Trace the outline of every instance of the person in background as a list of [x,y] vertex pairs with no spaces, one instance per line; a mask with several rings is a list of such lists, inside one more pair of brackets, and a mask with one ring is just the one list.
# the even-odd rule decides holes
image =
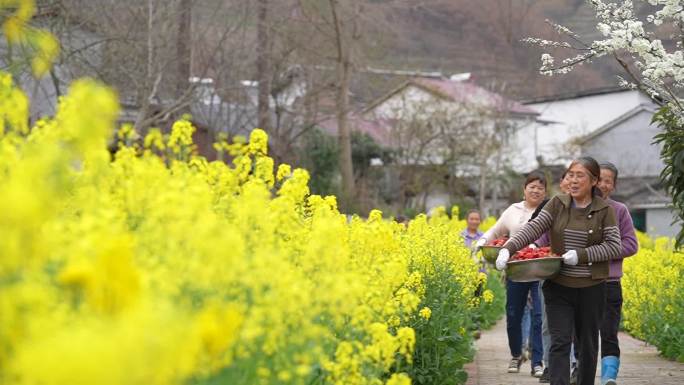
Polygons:
[[461,234],[464,240],[465,247],[472,247],[474,242],[476,242],[482,237],[483,233],[479,231],[479,227],[481,222],[481,215],[479,211],[474,209],[470,209],[467,213],[466,217],[467,227]]
[[[531,331],[531,321],[533,312],[532,309],[532,302],[531,295],[528,295],[525,308],[523,313],[522,324],[522,353],[526,360],[533,358],[531,352],[532,348],[530,337]],[[540,304],[542,302],[540,298]]]
[[547,203],[536,218],[526,224],[508,240],[499,253],[496,263],[496,268],[503,271],[511,255],[536,240],[548,231],[550,236],[552,253],[562,256],[561,270],[557,276],[544,282],[543,289],[551,339],[549,363],[552,385],[568,385],[570,378],[570,348],[574,334],[576,338],[576,347],[579,353],[578,385],[593,385],[597,367],[599,329],[602,324],[605,306],[606,286],[610,260],[620,257],[621,249],[620,235],[614,209],[600,197],[600,192],[596,186],[600,177],[600,167],[594,158],[582,157],[571,162],[566,175],[569,194],[558,194]]
[[624,258],[634,255],[638,249],[638,244],[631,216],[628,209],[625,205],[609,198],[617,186],[618,171],[616,166],[607,162],[600,165],[600,176],[598,187],[607,203],[615,210],[620,233],[622,249],[620,255],[610,261],[608,278],[606,285],[606,308],[603,322],[600,329],[601,349],[601,385],[616,385],[616,382],[620,364],[620,352],[618,334],[623,300],[620,280],[623,274],[622,263]]
[[[539,282],[514,282],[507,278],[506,287],[506,311],[507,333],[510,352],[512,356],[508,369],[508,373],[518,373],[524,360],[522,353],[522,321],[524,309],[527,302],[528,294],[531,295],[533,312],[532,323],[531,344],[533,349],[531,363],[531,374],[536,377],[540,377],[543,373],[542,358],[543,350],[541,336],[541,305],[539,297]],[[497,239],[506,236],[514,236],[528,221],[533,213],[545,198],[547,183],[543,173],[536,171],[528,175],[523,186],[524,200],[508,207],[502,214],[494,226],[487,231],[477,243],[478,247],[484,246],[488,241]]]
[[[540,299],[542,307],[542,330],[543,352],[543,357],[544,371],[539,380],[540,383],[550,383],[549,360],[549,351],[551,343],[550,333],[548,327],[548,319],[546,313],[543,294],[543,290],[540,290]],[[547,231],[542,237],[533,243],[530,247],[541,247],[550,246],[549,234]],[[559,185],[560,193],[568,194],[566,175],[564,171],[560,178]],[[571,366],[576,377],[575,366],[576,368],[576,361],[574,353],[574,349],[571,349]],[[548,200],[547,198],[534,213],[530,220],[535,219]],[[571,375],[571,384],[573,383]],[[576,384],[576,378],[574,382]]]
[[[472,248],[472,255],[477,264],[480,262],[475,258],[476,249],[474,248],[474,243],[478,241],[482,237],[483,233],[478,229],[481,222],[481,215],[479,211],[475,209],[472,209],[467,212],[466,217],[467,227],[462,231],[461,235],[464,241],[466,247]],[[481,334],[479,322],[479,319],[475,319],[474,322],[475,330],[472,336],[476,339],[479,339]],[[484,288],[482,283],[480,283],[475,292],[475,297],[481,297]],[[479,271],[486,274],[486,271],[483,264],[482,264]]]

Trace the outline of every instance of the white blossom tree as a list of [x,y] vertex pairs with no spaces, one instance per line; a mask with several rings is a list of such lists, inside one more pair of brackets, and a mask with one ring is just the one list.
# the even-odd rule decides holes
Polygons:
[[[549,52],[542,54],[540,72],[546,75],[563,74],[598,57],[611,55],[625,71],[618,79],[620,85],[627,88],[638,89],[650,96],[661,107],[653,120],[663,128],[663,132],[655,137],[655,141],[663,145],[661,156],[665,164],[661,177],[664,185],[673,198],[673,205],[678,214],[680,220],[684,220],[684,0],[643,0],[637,9],[632,0],[611,1],[587,0],[596,12],[598,31],[603,35],[603,39],[587,42],[571,30],[561,25],[548,21],[563,38],[555,41],[527,37],[526,42],[546,48],[556,54],[566,54],[560,62]],[[677,247],[684,246],[684,228],[677,235]]]

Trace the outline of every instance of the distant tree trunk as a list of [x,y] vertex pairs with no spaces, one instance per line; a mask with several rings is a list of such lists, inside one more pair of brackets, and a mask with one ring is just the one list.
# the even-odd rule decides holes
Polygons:
[[142,87],[138,93],[138,102],[140,106],[135,123],[135,127],[138,132],[142,132],[142,125],[147,117],[149,106],[151,102],[150,99],[154,97],[153,93],[149,95],[147,93],[151,86],[152,87],[154,72],[154,62],[155,56],[153,40],[154,12],[155,9],[152,0],[147,0],[147,10],[146,61],[146,75]]
[[260,128],[271,134],[270,104],[271,82],[271,66],[269,52],[270,39],[268,27],[269,27],[269,14],[268,10],[269,4],[269,0],[259,0],[258,5],[257,38],[257,68],[258,90],[258,124]]
[[177,59],[177,70],[178,78],[176,84],[176,97],[181,98],[190,85],[189,80],[191,73],[191,42],[192,36],[191,31],[192,9],[192,0],[180,0],[179,4],[178,19]]
[[483,217],[489,215],[489,212],[485,206],[486,186],[486,172],[487,168],[485,162],[483,162],[480,167],[479,195],[479,209],[482,213]]
[[492,201],[491,206],[494,212],[498,214],[498,206],[499,184],[500,186],[499,180],[501,161],[501,151],[497,151],[497,152],[494,170],[494,174],[492,190]]
[[338,107],[337,115],[338,125],[338,136],[340,151],[340,168],[342,180],[344,199],[344,206],[348,211],[351,207],[351,202],[354,194],[355,188],[353,173],[353,168],[351,142],[350,128],[348,122],[348,96],[350,72],[350,63],[346,62],[338,63],[338,70],[339,88],[337,97]]
[[351,51],[344,36],[342,36],[344,28],[342,20],[338,16],[337,9],[338,11],[338,0],[330,0],[331,7],[335,31],[337,54],[336,72],[337,74],[337,108],[338,136],[340,152],[339,162],[341,177],[342,175],[342,208],[347,211],[352,210],[352,201],[355,189],[354,182],[350,129],[348,123],[349,102],[348,97],[351,72]]
[[429,197],[430,193],[430,189],[428,187],[422,194],[420,202],[420,212],[428,213],[427,212],[427,201]]
[[497,121],[495,126],[496,134],[498,138],[496,142],[499,143],[496,152],[494,169],[494,173],[492,199],[492,208],[497,215],[500,214],[498,207],[499,192],[502,186],[501,179],[502,181],[502,176],[503,150],[507,147],[510,129],[511,131],[513,127],[506,121],[501,121],[502,117],[497,117]]

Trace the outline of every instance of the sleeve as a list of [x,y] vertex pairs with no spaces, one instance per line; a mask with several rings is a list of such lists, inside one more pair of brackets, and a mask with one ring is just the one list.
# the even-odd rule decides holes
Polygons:
[[638,244],[631,216],[626,206],[622,206],[618,216],[618,224],[620,232],[622,251],[620,258],[625,258],[634,255],[638,250]]
[[553,222],[553,216],[552,214],[559,203],[558,198],[554,198],[548,203],[543,208],[535,219],[526,223],[514,236],[507,241],[504,247],[512,254],[533,242],[545,233],[551,229]]
[[578,255],[579,263],[585,264],[591,262],[602,262],[609,261],[620,256],[622,251],[621,247],[620,232],[617,223],[615,212],[612,207],[608,207],[606,216],[604,216],[602,225],[603,229],[603,234],[602,243],[584,248],[577,249]]
[[511,208],[509,206],[501,215],[494,225],[490,229],[485,232],[481,238],[485,239],[487,243],[492,240],[497,239],[503,236],[508,234],[508,230],[506,228],[505,224],[507,217],[510,213]]
[[537,247],[543,247],[550,246],[550,241],[549,232],[547,231],[539,238],[534,242]]

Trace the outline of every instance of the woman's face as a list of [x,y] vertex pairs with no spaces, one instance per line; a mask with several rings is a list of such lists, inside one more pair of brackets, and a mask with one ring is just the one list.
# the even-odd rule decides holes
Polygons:
[[602,168],[600,171],[600,178],[597,186],[601,191],[604,198],[608,198],[611,195],[615,188],[615,176],[612,170]]
[[472,212],[474,213],[470,213],[467,217],[467,226],[469,230],[475,231],[477,230],[481,222],[480,214],[476,212]]
[[526,185],[524,188],[524,198],[528,205],[532,207],[536,207],[542,202],[545,197],[546,189],[543,183],[538,180],[534,180]]
[[567,175],[562,178],[559,185],[559,187],[561,192],[567,194],[569,193],[569,188],[568,184]]
[[579,163],[575,163],[568,171],[566,177],[568,188],[568,192],[574,199],[585,199],[591,195],[592,187],[596,185],[597,181],[595,177],[593,177],[589,170]]

